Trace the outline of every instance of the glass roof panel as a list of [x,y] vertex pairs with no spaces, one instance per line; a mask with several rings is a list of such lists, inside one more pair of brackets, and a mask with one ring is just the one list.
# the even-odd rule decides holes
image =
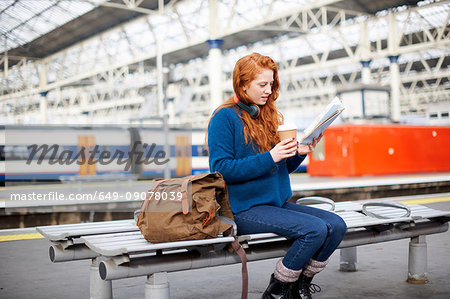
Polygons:
[[0,33],[1,37],[0,46],[0,53],[5,52],[5,44],[7,50],[21,46],[29,42],[86,13],[98,6],[98,3],[105,1],[103,0],[35,0],[31,1],[27,0],[2,0],[0,3]]

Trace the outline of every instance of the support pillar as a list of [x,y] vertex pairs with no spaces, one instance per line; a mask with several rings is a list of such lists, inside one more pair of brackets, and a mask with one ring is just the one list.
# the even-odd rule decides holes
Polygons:
[[221,32],[220,24],[218,14],[218,0],[208,0],[209,10],[209,30],[210,38],[207,42],[210,48],[209,53],[209,74],[210,96],[210,111],[213,112],[223,101],[222,71],[222,54],[221,47],[223,43],[223,39],[217,38],[220,36]]
[[395,56],[389,56],[390,63],[391,91],[390,101],[391,105],[391,120],[394,122],[399,122],[400,120],[400,75],[398,61],[399,55]]
[[4,75],[5,83],[8,84],[8,67],[9,69],[8,62],[8,53],[7,40],[7,36],[5,35],[3,35],[4,39],[4,62],[3,60],[4,66]]
[[425,236],[420,236],[412,238],[409,244],[408,270],[408,275],[407,282],[414,284],[424,284],[428,282],[427,271],[427,247],[426,240]]
[[170,124],[175,124],[177,123],[177,119],[175,116],[175,107],[174,98],[168,98],[167,101],[167,107],[168,119]]
[[352,272],[357,271],[357,247],[355,246],[356,247],[352,247],[344,248],[340,249],[340,271],[347,272]]
[[[163,52],[162,45],[164,38],[163,33],[159,30],[155,31],[156,51],[156,64],[157,82],[158,116],[163,118],[166,113],[164,99],[165,95],[164,88],[163,65]],[[158,11],[161,16],[164,11],[164,1],[158,0]]]
[[207,41],[210,48],[209,53],[209,74],[210,96],[210,112],[214,111],[223,101],[222,71],[222,54],[221,47],[223,43],[223,39],[215,39],[213,40],[209,40]]
[[371,60],[363,60],[365,61],[360,61],[361,65],[362,63],[361,78],[362,84],[370,84],[371,82],[371,73],[370,66]]
[[40,108],[41,124],[47,124],[48,116],[47,106],[48,102],[47,97],[48,92],[47,85],[48,81],[47,74],[47,65],[44,59],[40,64],[39,77],[39,87],[41,91],[40,94]]
[[362,65],[361,78],[362,84],[370,84],[371,79],[370,76],[370,67],[371,59],[370,61],[371,53],[371,48],[369,36],[368,25],[368,21],[367,19],[361,23],[360,37],[359,46],[361,50],[360,53],[360,61]]
[[388,50],[388,57],[390,61],[390,82],[391,86],[390,105],[390,110],[391,120],[394,122],[400,122],[400,77],[398,61],[399,56],[398,56],[401,37],[398,33],[398,24],[394,13],[390,12],[388,16],[388,38],[387,42]]
[[41,124],[47,124],[48,118],[48,102],[47,97],[48,91],[44,91],[46,92],[40,92],[40,108]]
[[152,274],[147,277],[147,281],[145,285],[145,299],[170,299],[170,295],[169,284],[167,274],[167,272],[156,273]]
[[157,85],[158,111],[158,115],[159,117],[163,117],[165,113],[164,100],[164,84],[163,69],[163,65],[162,42],[161,33],[157,32],[156,35],[156,41],[157,53],[156,57],[157,79]]
[[112,288],[112,281],[102,280],[99,273],[99,264],[96,258],[94,258],[90,267],[90,299],[113,299]]

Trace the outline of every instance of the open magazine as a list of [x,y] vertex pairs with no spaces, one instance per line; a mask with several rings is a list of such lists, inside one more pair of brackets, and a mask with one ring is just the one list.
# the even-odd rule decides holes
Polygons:
[[299,138],[299,142],[306,145],[313,142],[313,138],[317,138],[320,134],[324,132],[327,127],[338,117],[345,108],[344,107],[338,97],[335,97],[327,106],[324,111],[316,117],[312,123],[305,129]]

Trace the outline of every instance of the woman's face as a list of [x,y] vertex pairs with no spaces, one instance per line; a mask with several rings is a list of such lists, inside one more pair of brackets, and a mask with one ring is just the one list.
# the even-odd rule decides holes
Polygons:
[[272,88],[274,80],[273,79],[273,71],[269,69],[263,69],[262,72],[257,75],[254,80],[250,82],[248,86],[244,87],[244,91],[249,97],[252,103],[259,105],[265,105],[269,97],[272,92]]

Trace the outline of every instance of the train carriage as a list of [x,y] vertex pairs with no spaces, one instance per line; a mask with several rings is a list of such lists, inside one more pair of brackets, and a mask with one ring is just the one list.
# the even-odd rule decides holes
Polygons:
[[[25,181],[58,180],[62,176],[89,175],[99,175],[115,173],[136,174],[141,179],[150,179],[164,176],[165,169],[168,165],[172,177],[209,172],[208,155],[204,147],[205,130],[197,129],[171,127],[166,135],[161,127],[91,126],[87,127],[75,126],[58,127],[54,126],[6,126],[0,132],[0,152],[1,156],[0,167],[0,173],[3,181]],[[167,137],[168,156],[164,146]],[[305,167],[301,166],[298,170],[304,171]]]

